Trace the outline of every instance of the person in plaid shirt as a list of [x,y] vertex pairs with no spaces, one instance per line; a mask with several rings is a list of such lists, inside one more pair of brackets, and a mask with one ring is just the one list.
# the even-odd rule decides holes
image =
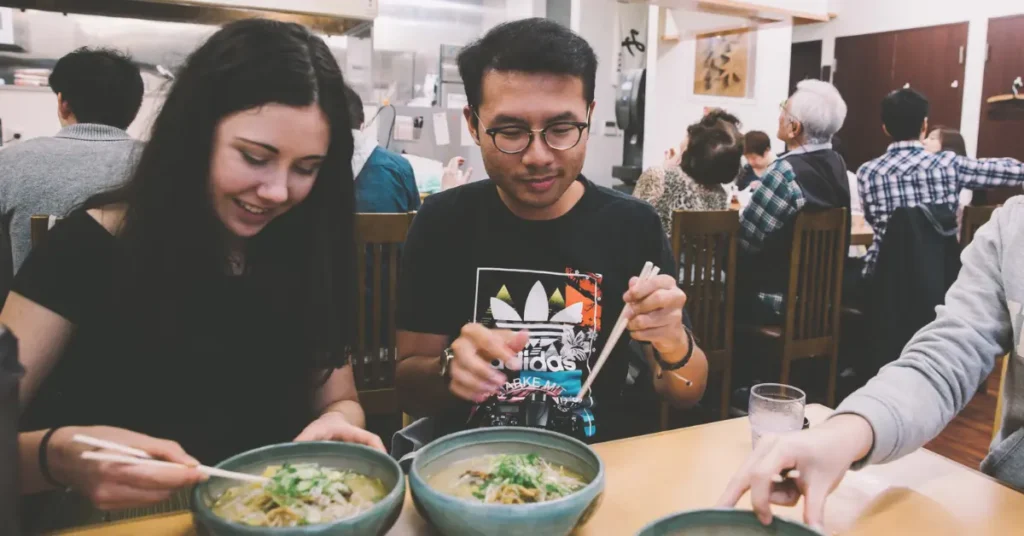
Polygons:
[[840,155],[832,149],[831,139],[845,121],[847,106],[839,93],[830,83],[814,80],[806,80],[798,84],[796,92],[782,105],[777,137],[785,142],[789,152],[769,166],[758,187],[753,192],[751,200],[740,216],[739,242],[741,251],[738,270],[737,311],[750,317],[740,320],[761,323],[775,322],[780,318],[783,310],[783,295],[789,272],[789,255],[793,221],[800,210],[822,210],[839,207],[850,208],[850,192],[845,163]]
[[908,88],[892,92],[882,101],[882,118],[885,132],[894,140],[885,154],[862,165],[858,172],[858,189],[863,201],[865,219],[873,227],[874,239],[865,257],[862,273],[865,280],[871,276],[889,219],[896,208],[916,206],[922,204],[947,204],[955,209],[959,193],[963,189],[979,189],[1024,183],[1024,164],[1012,158],[997,158],[977,159],[958,155],[950,151],[931,153],[926,150],[921,141],[927,135],[928,127],[929,103],[925,95]]

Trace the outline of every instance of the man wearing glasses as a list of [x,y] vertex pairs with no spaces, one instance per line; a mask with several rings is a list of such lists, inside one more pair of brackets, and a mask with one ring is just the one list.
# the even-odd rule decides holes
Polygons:
[[[585,40],[559,24],[538,18],[505,23],[462,51],[457,61],[467,94],[466,120],[480,148],[489,178],[429,197],[415,220],[404,249],[399,296],[396,386],[403,411],[417,417],[435,416],[436,436],[475,426],[507,425],[545,427],[595,442],[652,430],[624,401],[631,350],[626,335],[620,339],[587,396],[576,398],[624,306],[630,305],[629,333],[642,344],[651,373],[635,382],[682,408],[697,403],[704,390],[707,360],[684,325],[685,296],[675,285],[675,265],[658,217],[650,206],[592,183],[581,175],[594,103],[596,56]],[[648,260],[657,264],[663,275],[641,282],[634,280]],[[644,414],[657,418],[652,404]]]

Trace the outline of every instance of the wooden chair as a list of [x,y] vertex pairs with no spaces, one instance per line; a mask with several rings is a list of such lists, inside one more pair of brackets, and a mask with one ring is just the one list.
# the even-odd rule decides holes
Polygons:
[[361,402],[367,414],[391,414],[400,412],[394,389],[394,375],[396,359],[396,333],[395,318],[397,306],[398,275],[401,245],[404,243],[415,213],[383,214],[356,214],[356,268],[358,285],[357,294],[357,339],[352,358],[353,371]]
[[993,371],[992,375],[999,373],[997,398],[992,433],[993,442],[1002,424],[1002,409],[1004,400],[1006,377],[1008,366],[1012,353],[1005,356],[1001,360],[1001,366],[997,361],[997,366],[998,372]]
[[[671,240],[673,253],[680,265],[679,286],[687,295],[687,311],[692,324],[694,337],[707,357],[710,376],[720,376],[721,384],[720,418],[728,418],[733,354],[736,257],[739,222],[736,211],[695,212],[674,211]],[[661,429],[668,429],[669,406],[663,402],[661,413]]]
[[962,248],[966,247],[973,239],[978,229],[983,225],[988,222],[995,210],[1000,205],[989,205],[985,206],[965,206],[963,210],[963,214],[960,233],[960,244]]
[[783,324],[779,326],[745,326],[743,330],[763,343],[763,351],[773,351],[782,361],[780,383],[789,383],[792,361],[816,357],[828,357],[829,371],[827,390],[827,402],[830,407],[835,406],[839,342],[842,285],[844,261],[847,253],[846,208],[839,208],[816,212],[802,211],[795,220],[790,260],[790,271],[785,298]]

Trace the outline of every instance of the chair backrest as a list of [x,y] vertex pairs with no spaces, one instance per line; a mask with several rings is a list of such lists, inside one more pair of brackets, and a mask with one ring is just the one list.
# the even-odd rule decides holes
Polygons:
[[960,244],[962,248],[968,246],[973,239],[978,229],[988,221],[995,210],[1000,205],[987,205],[985,206],[965,206],[963,210],[963,214],[960,233]]
[[711,353],[725,351],[731,354],[733,344],[736,273],[737,239],[739,228],[739,219],[736,211],[722,211],[702,212],[674,211],[671,242],[674,255],[680,265],[678,280],[681,288],[687,295],[686,307],[692,323],[694,335],[709,358]]
[[35,247],[43,241],[51,226],[51,222],[57,218],[47,215],[32,215],[30,218],[30,238],[31,246]]
[[396,352],[396,331],[395,318],[397,305],[398,274],[400,259],[400,249],[405,240],[415,213],[380,214],[376,213],[359,213],[355,217],[356,238],[357,304],[357,338],[352,361],[357,388],[361,390],[385,389],[393,387]]
[[783,328],[784,344],[800,357],[826,354],[831,346],[838,343],[838,338],[843,272],[843,268],[847,252],[847,215],[845,207],[815,212],[802,210],[795,220],[790,262],[790,272],[785,302],[785,319]]

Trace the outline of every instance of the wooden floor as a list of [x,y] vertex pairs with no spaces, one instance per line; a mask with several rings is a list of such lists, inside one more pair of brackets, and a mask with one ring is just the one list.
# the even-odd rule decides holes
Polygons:
[[941,434],[925,447],[930,450],[976,470],[988,451],[992,437],[998,390],[998,378],[1000,367],[997,367],[995,374],[977,394],[967,406]]

